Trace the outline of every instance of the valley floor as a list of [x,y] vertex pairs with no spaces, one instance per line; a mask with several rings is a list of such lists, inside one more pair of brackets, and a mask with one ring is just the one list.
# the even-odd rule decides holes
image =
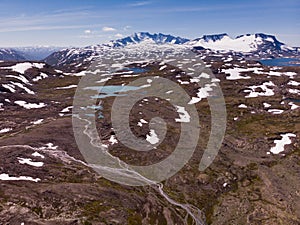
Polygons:
[[[207,224],[218,225],[237,225],[246,224],[257,225],[284,224],[295,225],[300,224],[300,119],[300,67],[267,67],[256,62],[229,55],[204,55],[202,58],[206,65],[205,71],[210,69],[218,80],[213,81],[221,86],[226,103],[227,117],[226,132],[222,146],[215,160],[203,173],[198,170],[200,160],[207,143],[211,127],[210,108],[206,97],[197,85],[191,82],[188,75],[167,64],[163,66],[158,63],[145,64],[137,64],[133,67],[146,68],[138,77],[149,77],[158,76],[167,78],[182,85],[186,92],[195,97],[195,105],[199,114],[201,132],[198,146],[193,156],[180,172],[163,182],[163,191],[171,199],[183,205],[188,204],[195,207],[194,214],[200,209],[204,216]],[[73,99],[80,77],[84,72],[73,74],[63,72],[43,63],[35,62],[16,63],[10,62],[0,62],[0,215],[0,224],[138,224],[195,224],[193,218],[181,207],[174,205],[164,197],[156,186],[132,187],[115,183],[104,178],[94,171],[85,161],[78,148],[74,137],[72,123],[72,111]],[[151,151],[147,154],[132,151],[117,140],[112,130],[110,111],[114,98],[107,96],[101,103],[100,114],[95,118],[98,134],[110,153],[132,165],[147,165],[158,162],[168,156],[177,144],[180,133],[180,121],[188,118],[179,117],[179,110],[175,108],[164,99],[149,97],[140,100],[131,111],[129,122],[133,133],[138,137],[147,138],[150,134],[149,122],[153,117],[160,116],[168,123],[168,134],[156,151]],[[123,72],[110,78],[106,84],[111,86],[127,84],[135,79],[134,73]]]

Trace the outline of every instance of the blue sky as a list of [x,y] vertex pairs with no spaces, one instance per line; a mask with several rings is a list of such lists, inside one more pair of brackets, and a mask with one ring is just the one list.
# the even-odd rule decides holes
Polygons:
[[276,35],[279,40],[293,46],[300,46],[300,0],[254,0],[250,1],[224,0],[186,0],[182,1],[170,0],[143,0],[139,1],[111,0],[53,0],[49,1],[33,0],[0,0],[0,47],[7,47],[41,45],[66,46],[83,46],[102,43],[112,39],[116,39],[141,31],[158,32],[176,35],[188,38],[196,38],[205,34],[228,33],[232,38],[240,34],[263,32]]

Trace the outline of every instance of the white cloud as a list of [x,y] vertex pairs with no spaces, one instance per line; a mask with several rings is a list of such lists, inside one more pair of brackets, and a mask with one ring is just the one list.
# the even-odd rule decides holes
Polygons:
[[135,2],[131,4],[129,4],[129,6],[136,7],[147,5],[151,4],[153,2],[149,1],[141,1],[139,2]]
[[[79,29],[86,28],[86,25],[60,25],[54,26],[50,25],[47,25],[43,26],[29,26],[17,27],[5,28],[1,28],[1,25],[0,28],[0,33],[8,32],[25,31],[32,31],[39,30],[37,31],[46,30],[60,30],[75,29]],[[99,26],[96,24],[92,26]],[[89,26],[91,26],[90,24]]]
[[87,34],[91,34],[93,32],[90,30],[85,30],[84,33]]
[[106,36],[104,35],[98,34],[93,33],[89,34],[86,34],[77,36],[80,38],[88,39],[97,38],[101,38]]
[[116,29],[111,27],[104,27],[103,26],[102,31],[107,32],[111,32],[116,31]]
[[[86,28],[86,25],[82,24],[82,21],[88,18],[102,18],[103,15],[99,16],[92,12],[86,10],[80,9],[82,10],[76,9],[78,10],[68,10],[66,11],[62,10],[55,12],[35,14],[33,15],[22,14],[17,16],[1,18],[0,23],[0,33],[7,32],[23,31],[46,30],[58,30],[69,29]],[[98,27],[100,24],[89,24],[89,27]],[[78,25],[75,24],[78,23]]]
[[132,26],[128,26],[128,25],[123,28],[125,31],[126,31],[132,28],[130,27]]
[[119,33],[115,35],[116,38],[120,38],[125,37],[121,34]]

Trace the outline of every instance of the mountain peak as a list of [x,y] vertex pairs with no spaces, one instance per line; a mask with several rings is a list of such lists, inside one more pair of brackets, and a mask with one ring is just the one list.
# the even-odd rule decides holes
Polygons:
[[257,33],[256,32],[255,37],[260,37],[264,39],[268,38],[272,38],[276,39],[274,35],[272,35],[261,33]]
[[270,42],[273,42],[277,44],[284,45],[284,44],[278,41],[274,35],[271,35],[263,33],[256,33],[254,34],[250,34],[240,35],[235,38],[236,39],[244,37],[248,37],[252,36],[256,39],[259,39]]
[[57,65],[59,66],[69,64],[76,64],[85,63],[102,54],[103,50],[125,47],[129,45],[140,44],[146,44],[150,43],[154,45],[167,44],[171,44],[175,47],[179,45],[182,45],[193,48],[197,50],[214,51],[227,52],[237,52],[246,56],[264,57],[287,56],[291,56],[299,54],[297,49],[285,45],[277,40],[275,36],[262,33],[240,35],[235,38],[229,37],[227,33],[214,34],[210,35],[204,35],[200,38],[194,40],[190,40],[169,34],[142,32],[138,32],[118,40],[113,40],[105,44],[101,44],[96,46],[89,46],[82,48],[77,48],[65,49],[55,53],[45,59],[46,62],[52,65]]
[[142,42],[146,40],[150,40],[154,42],[156,44],[164,44],[168,43],[173,44],[183,44],[189,41],[189,39],[182,38],[180,37],[176,37],[168,34],[156,33],[152,34],[148,32],[137,32],[139,33],[135,33],[132,35],[121,39],[110,41],[108,45],[111,46],[116,47],[120,47],[125,46],[129,44],[133,44]]
[[13,49],[9,48],[4,48],[0,49],[0,60],[3,61],[1,60],[8,61],[20,61],[25,60],[25,57],[17,51]]
[[220,34],[204,35],[203,35],[201,39],[202,39],[207,42],[210,41],[217,41],[222,39],[227,36],[228,38],[228,34],[226,33],[222,33]]
[[263,52],[268,50],[268,52],[274,51],[275,52],[290,51],[294,51],[294,49],[285,45],[285,44],[278,41],[275,36],[262,33],[240,35],[233,39],[228,36],[229,35],[225,34],[209,35],[204,35],[203,37],[190,42],[190,44],[197,48],[201,47],[205,49],[208,49],[220,51],[232,51],[249,53],[252,52]]
[[255,37],[259,37],[263,39],[268,41],[273,42],[279,45],[284,45],[284,43],[278,41],[276,37],[274,35],[270,35],[262,33],[257,33],[256,32]]

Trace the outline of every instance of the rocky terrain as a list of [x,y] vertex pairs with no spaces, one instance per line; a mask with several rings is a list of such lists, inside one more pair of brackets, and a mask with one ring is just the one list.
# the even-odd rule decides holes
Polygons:
[[[295,225],[300,224],[299,164],[300,160],[300,119],[300,66],[266,66],[238,52],[229,51],[225,52],[198,49],[197,53],[205,65],[204,69],[198,73],[204,78],[210,80],[211,86],[200,87],[192,81],[190,76],[179,68],[163,62],[136,62],[116,71],[105,80],[107,86],[122,86],[138,78],[159,76],[171,80],[179,85],[192,97],[199,116],[201,131],[197,147],[191,159],[179,172],[159,185],[153,185],[138,187],[123,185],[110,181],[94,171],[93,166],[87,163],[77,146],[74,136],[72,124],[72,108],[74,96],[79,80],[88,73],[87,69],[90,58],[103,54],[88,47],[88,49],[74,49],[55,53],[44,62],[0,62],[0,155],[2,159],[0,163],[0,224],[145,224],[211,224],[216,225],[239,224],[284,224]],[[137,102],[130,113],[129,122],[132,131],[136,136],[147,140],[151,136],[149,120],[159,116],[167,122],[168,130],[166,137],[155,150],[146,153],[133,151],[118,141],[112,128],[111,109],[115,95],[108,95],[100,99],[94,115],[99,136],[109,153],[131,165],[147,165],[159,162],[171,154],[178,141],[181,130],[181,124],[186,122],[181,112],[166,100],[154,97],[146,97]],[[204,171],[199,171],[198,166],[209,137],[211,126],[211,111],[207,98],[214,87],[213,83],[220,85],[225,99],[227,115],[226,133],[219,153],[211,165]],[[103,52],[110,47],[101,46]],[[207,74],[214,74],[215,78],[211,79]],[[57,59],[68,64],[58,63]],[[188,41],[183,39],[183,44]]]

